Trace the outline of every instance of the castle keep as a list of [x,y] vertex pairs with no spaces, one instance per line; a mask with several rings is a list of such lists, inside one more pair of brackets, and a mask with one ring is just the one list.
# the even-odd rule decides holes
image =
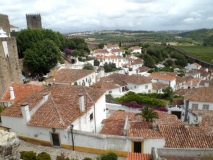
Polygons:
[[9,37],[10,35],[10,25],[9,20],[7,15],[1,14],[0,15],[0,28],[1,26],[4,31],[5,31],[7,36]]
[[[4,93],[11,83],[12,82],[22,82],[22,76],[20,67],[18,59],[17,48],[16,40],[15,37],[9,37],[10,29],[8,16],[0,14],[0,93],[0,97],[2,97]],[[3,23],[4,21],[5,23],[5,24]],[[1,27],[2,24],[3,27]],[[7,31],[9,32],[4,32]]]
[[42,28],[41,18],[40,14],[26,14],[27,26],[27,27],[32,29],[35,28]]

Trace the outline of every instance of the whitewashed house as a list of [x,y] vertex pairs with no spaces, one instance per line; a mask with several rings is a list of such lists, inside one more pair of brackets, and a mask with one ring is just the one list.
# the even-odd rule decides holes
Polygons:
[[163,93],[163,91],[162,90],[167,87],[168,87],[168,84],[166,84],[159,82],[153,82],[152,85],[152,93]]
[[102,120],[106,118],[105,103],[105,94],[101,89],[79,86],[74,86],[54,85],[41,91],[34,91],[29,95],[17,102],[16,102],[1,113],[2,125],[12,129],[10,131],[16,132],[20,137],[24,137],[29,139],[33,139],[36,141],[42,141],[49,145],[60,146],[69,142],[68,138],[69,136],[70,126],[72,126],[74,130],[98,133],[102,129],[101,124]]
[[186,67],[186,69],[190,70],[195,69],[199,70],[202,66],[200,64],[196,63],[191,63],[193,64],[188,63]]
[[10,32],[18,32],[19,30],[19,28],[10,24]]
[[132,53],[140,53],[141,54],[142,53],[141,49],[142,51],[142,47],[136,46],[132,46],[134,47],[130,47],[128,50]]
[[112,50],[116,49],[120,49],[120,48],[118,44],[114,44],[108,43],[110,44],[104,45],[103,49],[105,49],[109,51],[110,53],[111,51]]
[[141,75],[144,76],[142,75],[147,75],[147,74],[150,69],[151,68],[149,68],[145,66],[140,66],[142,67],[138,67],[136,70],[137,74]]
[[184,120],[190,122],[188,123],[193,123],[195,120],[197,124],[198,123],[201,121],[197,121],[197,119],[195,115],[193,113],[194,111],[198,111],[209,110],[213,111],[213,94],[212,96],[213,91],[213,87],[204,87],[200,88],[190,89],[188,92],[187,91],[184,97]]
[[56,73],[52,75],[53,77],[49,79],[46,80],[47,85],[59,84],[64,85],[76,85],[85,86],[89,86],[95,83],[96,81],[96,75],[94,70],[90,70],[72,69],[61,69],[56,72]]
[[124,81],[128,84],[127,85],[128,89],[137,93],[151,93],[152,91],[152,81],[150,80],[153,80],[149,77],[142,76],[138,75],[127,75]]
[[154,82],[160,82],[168,85],[174,89],[175,89],[176,81],[176,77],[174,76],[169,75],[165,74],[163,74],[156,72],[154,72],[150,74],[150,78],[151,76]]
[[117,56],[119,56],[123,57],[124,51],[120,49],[113,49],[112,48],[111,53]]

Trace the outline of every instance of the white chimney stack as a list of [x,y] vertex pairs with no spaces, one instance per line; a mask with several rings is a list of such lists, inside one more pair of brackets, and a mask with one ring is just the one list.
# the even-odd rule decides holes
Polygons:
[[27,123],[31,118],[29,107],[28,103],[26,102],[25,102],[21,104],[21,110],[23,117],[24,118]]
[[10,100],[16,99],[15,98],[14,91],[13,87],[10,87]]
[[84,96],[83,94],[79,94],[79,104],[80,112],[84,112],[85,110]]

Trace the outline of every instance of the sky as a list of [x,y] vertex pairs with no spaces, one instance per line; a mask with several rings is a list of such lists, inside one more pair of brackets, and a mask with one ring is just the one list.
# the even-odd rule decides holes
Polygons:
[[193,30],[203,28],[213,28],[213,0],[0,0],[0,13],[8,15],[10,23],[11,24],[20,28],[18,29],[23,29],[27,28],[26,19],[26,14],[40,14],[42,19],[42,27],[63,33],[80,32],[84,31],[105,30],[113,30],[117,29],[130,30],[144,30],[151,31],[174,30]]

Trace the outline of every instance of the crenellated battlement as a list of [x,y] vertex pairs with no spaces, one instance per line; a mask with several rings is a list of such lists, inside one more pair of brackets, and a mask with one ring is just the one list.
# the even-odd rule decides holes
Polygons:
[[32,29],[35,28],[42,28],[41,17],[41,15],[39,14],[26,14],[27,26],[27,27]]

